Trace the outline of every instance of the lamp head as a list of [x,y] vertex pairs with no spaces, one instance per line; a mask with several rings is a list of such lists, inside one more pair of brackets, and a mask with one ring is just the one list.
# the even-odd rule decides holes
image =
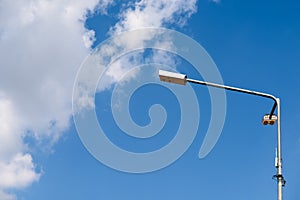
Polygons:
[[183,74],[177,73],[161,70],[159,70],[159,76],[161,81],[173,83],[178,84],[185,85],[187,81],[187,76]]
[[269,125],[267,124],[274,125],[277,120],[277,116],[273,114],[270,118],[270,116],[271,115],[267,114],[263,117],[262,123],[264,124],[262,125]]

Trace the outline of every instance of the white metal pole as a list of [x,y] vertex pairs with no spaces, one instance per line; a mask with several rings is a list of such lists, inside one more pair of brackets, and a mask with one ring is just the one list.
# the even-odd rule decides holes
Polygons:
[[281,123],[280,103],[280,99],[278,97],[276,101],[277,103],[277,109],[278,121],[277,128],[278,126],[277,143],[277,157],[278,155],[277,164],[277,173],[278,191],[278,200],[282,200],[282,191],[283,183],[282,168],[282,164],[281,147],[281,126],[280,121]]

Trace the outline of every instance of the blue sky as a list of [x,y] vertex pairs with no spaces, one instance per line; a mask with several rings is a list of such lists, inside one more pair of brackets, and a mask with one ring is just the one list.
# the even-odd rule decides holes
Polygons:
[[[132,3],[102,1],[97,7],[97,0],[86,3],[79,1],[67,1],[60,5],[55,0],[51,3],[35,2],[29,6],[25,3],[19,2],[15,4],[4,1],[0,11],[0,45],[1,59],[0,76],[2,81],[0,88],[0,131],[0,199],[50,200],[55,199],[234,199],[276,199],[276,181],[271,178],[277,173],[274,165],[276,142],[276,126],[262,126],[261,121],[263,115],[269,112],[273,104],[271,100],[239,93],[226,92],[226,119],[220,138],[211,152],[203,159],[198,159],[198,153],[208,128],[211,115],[211,102],[208,90],[205,86],[195,85],[191,86],[197,96],[200,112],[199,128],[192,144],[182,156],[169,166],[154,172],[137,174],[114,170],[95,159],[84,146],[78,134],[72,116],[71,108],[73,83],[80,65],[84,65],[84,59],[97,45],[122,31],[149,26],[157,26],[176,30],[190,37],[203,46],[215,63],[222,77],[224,84],[273,94],[281,99],[282,131],[283,171],[287,184],[283,191],[284,199],[299,199],[300,153],[300,135],[297,127],[300,117],[299,99],[300,49],[300,3],[296,1],[225,1],[214,1],[204,0],[181,4],[181,9],[171,6],[163,0],[156,3],[142,0],[142,6]],[[149,50],[138,55],[134,61],[126,58],[116,63],[115,76],[108,74],[105,80],[99,83],[95,101],[95,109],[100,124],[109,139],[126,151],[141,152],[153,151],[162,147],[175,137],[180,123],[180,103],[163,82],[161,85],[150,84],[142,86],[131,96],[129,107],[132,119],[140,126],[146,126],[150,121],[148,111],[152,104],[161,104],[166,110],[168,117],[164,127],[156,136],[146,139],[131,138],[121,130],[113,119],[111,97],[113,88],[119,80],[117,76],[131,68],[118,68],[118,64],[143,64],[152,54]],[[187,74],[191,78],[202,80],[202,76],[184,58],[157,53],[167,59],[160,62],[166,65],[176,64],[179,72]],[[5,5],[9,11],[23,11],[14,18],[8,11],[4,13]],[[166,7],[158,7],[159,3],[169,5]],[[133,76],[129,80],[142,78]],[[137,12],[142,7],[144,12]],[[72,13],[66,15],[60,13]]]

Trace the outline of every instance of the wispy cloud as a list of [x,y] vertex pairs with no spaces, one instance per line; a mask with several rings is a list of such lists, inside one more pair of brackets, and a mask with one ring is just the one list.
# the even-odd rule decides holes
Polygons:
[[140,28],[147,27],[160,27],[169,24],[176,24],[180,26],[183,26],[188,18],[194,13],[196,12],[196,0],[185,1],[183,0],[161,0],[157,1],[147,0],[141,0],[136,2],[120,14],[120,20],[112,29],[112,33],[118,33],[124,31]]
[[[114,36],[126,31],[149,27],[167,27],[172,25],[179,26],[184,26],[191,15],[197,11],[196,0],[185,1],[183,0],[159,0],[155,1],[151,0],[138,0],[128,5],[119,15],[119,20],[110,30],[110,35]],[[106,81],[102,82],[98,89],[100,90],[110,88],[111,85],[119,81],[120,75],[124,74],[136,65],[141,64],[141,60],[145,61],[154,63],[158,61],[158,58],[163,58],[158,63],[171,66],[175,66],[173,56],[162,51],[156,51],[149,55],[147,59],[143,60],[143,50],[138,54],[128,57],[124,56],[119,58],[119,60],[110,66],[104,77]],[[146,35],[136,35],[138,36],[131,35],[132,37],[118,42],[117,48],[120,48],[121,44],[125,49],[131,46],[139,46],[142,48],[145,41],[149,41],[155,36],[150,33]],[[111,51],[115,51],[112,46],[102,47],[101,51],[106,51],[105,48],[107,48]],[[126,78],[133,78],[138,73],[133,73]],[[165,44],[160,44],[160,46],[167,45],[173,45],[167,43]],[[159,41],[157,42],[163,43],[163,41]]]
[[218,4],[221,3],[221,0],[210,0],[210,1]]

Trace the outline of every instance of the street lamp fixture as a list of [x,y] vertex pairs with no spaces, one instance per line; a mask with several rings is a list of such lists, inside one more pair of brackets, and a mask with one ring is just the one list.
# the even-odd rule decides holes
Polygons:
[[173,83],[178,84],[185,85],[187,81],[187,76],[182,74],[172,72],[161,70],[159,70],[159,76],[161,81]]
[[[282,200],[282,187],[284,187],[286,182],[282,174],[282,168],[281,145],[281,135],[280,112],[280,99],[272,95],[264,93],[249,90],[240,88],[223,85],[214,83],[197,80],[189,79],[186,75],[167,71],[159,70],[159,76],[161,81],[178,84],[184,85],[188,82],[218,88],[253,95],[271,99],[275,102],[274,103],[270,113],[264,116],[262,121],[263,125],[274,125],[277,120],[277,142],[276,161],[275,166],[277,170],[277,174],[273,176],[277,181],[277,192],[278,200]],[[274,113],[277,106],[277,117]]]
[[262,122],[263,125],[268,125],[269,124],[270,125],[274,125],[277,120],[277,116],[273,114],[270,118],[270,116],[271,115],[268,114],[264,115]]

